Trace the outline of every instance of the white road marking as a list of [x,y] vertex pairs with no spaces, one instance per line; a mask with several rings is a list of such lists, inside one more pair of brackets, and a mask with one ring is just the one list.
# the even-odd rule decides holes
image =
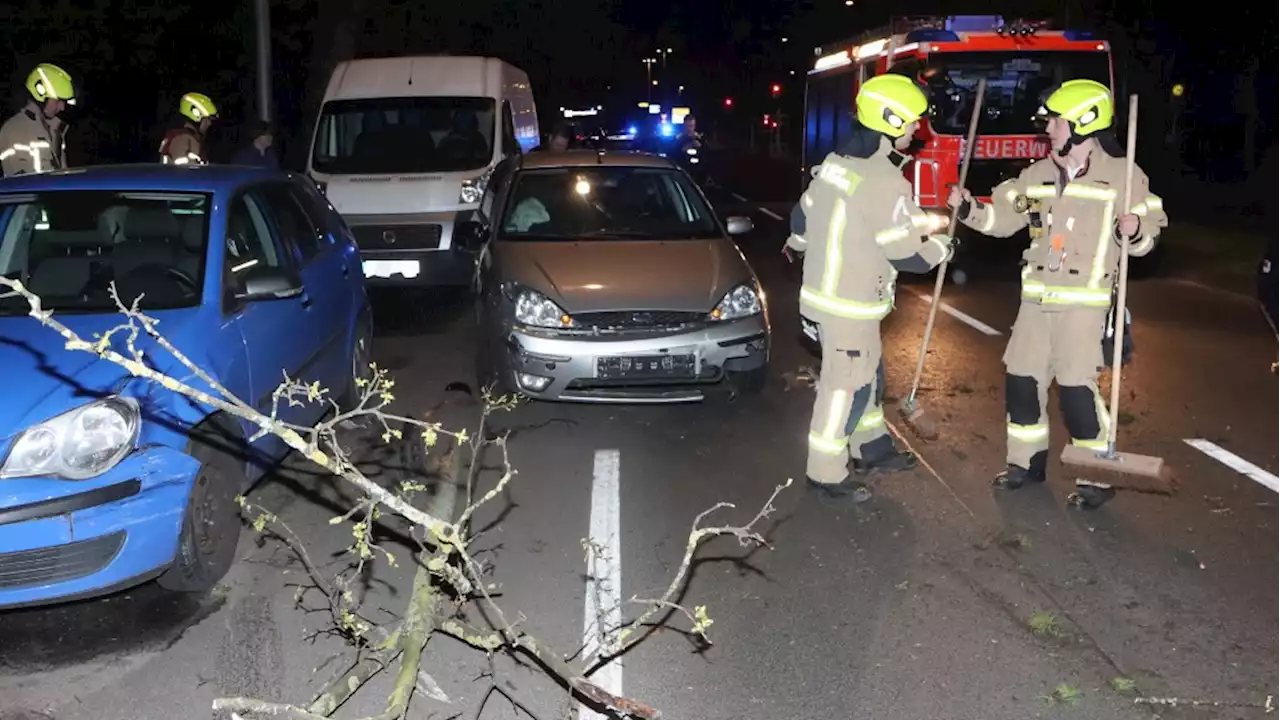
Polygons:
[[740,202],[745,202],[743,203],[751,202],[747,198],[739,194],[735,193],[731,193],[734,198]]
[[1199,450],[1214,459],[1277,493],[1280,493],[1280,478],[1224,449],[1208,440],[1200,439],[1184,439],[1185,443]]
[[[1001,332],[969,315],[953,307],[945,302],[940,303],[941,310],[964,323],[989,336],[1000,336]],[[933,300],[932,295],[923,293],[909,288],[910,292],[928,304],[932,304]]]
[[782,216],[766,208],[762,207],[756,208],[762,213],[774,219],[779,221],[783,221],[784,219]]
[[[620,451],[611,449],[595,451],[591,500],[589,539],[598,551],[589,551],[584,614],[584,657],[590,657],[612,639],[607,637],[622,625],[621,594],[620,513],[619,473],[620,465]],[[590,679],[601,688],[617,696],[622,695],[622,665],[620,659],[614,659],[591,675]],[[605,718],[585,706],[581,706],[579,718]]]

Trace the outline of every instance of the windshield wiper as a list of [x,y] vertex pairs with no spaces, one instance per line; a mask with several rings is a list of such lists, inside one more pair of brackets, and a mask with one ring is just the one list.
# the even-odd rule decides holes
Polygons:
[[655,237],[653,233],[626,229],[616,229],[602,228],[588,233],[583,233],[584,236],[625,237],[651,238]]

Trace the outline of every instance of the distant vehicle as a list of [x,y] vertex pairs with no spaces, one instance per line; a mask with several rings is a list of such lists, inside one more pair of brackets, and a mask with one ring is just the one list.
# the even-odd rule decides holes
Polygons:
[[1258,298],[1264,314],[1274,333],[1277,329],[1277,314],[1278,294],[1280,290],[1277,280],[1277,239],[1273,237],[1267,252],[1259,263],[1257,285]]
[[771,338],[764,293],[752,269],[729,236],[751,231],[749,218],[730,217],[723,226],[704,196],[673,162],[650,154],[571,151],[530,155],[503,164],[495,174],[473,222],[460,229],[467,244],[480,250],[477,279],[477,367],[481,384],[536,399],[606,403],[668,403],[701,401],[714,385],[725,383],[740,393],[758,392],[766,382]]
[[354,231],[361,250],[363,271],[371,286],[412,286],[467,285],[472,273],[475,257],[460,251],[453,241],[454,225],[476,207],[493,168],[503,159],[529,151],[539,144],[538,116],[529,80],[523,71],[498,59],[483,57],[421,56],[358,59],[341,63],[332,74],[315,131],[307,171],[317,181]]
[[[355,241],[341,218],[306,177],[259,167],[144,165],[67,170],[0,180],[0,272],[22,281],[62,323],[89,341],[122,323],[109,286],[111,282],[126,305],[137,299],[170,343],[227,390],[269,415],[282,375],[327,387],[349,405],[357,396],[355,379],[368,372],[372,326]],[[0,607],[45,603],[103,594],[155,578],[170,590],[200,592],[214,587],[232,564],[241,525],[236,499],[286,454],[287,446],[272,434],[251,442],[257,427],[177,394],[84,351],[67,350],[63,338],[31,317],[21,296],[0,297],[0,364],[7,377],[0,427]],[[159,371],[216,394],[143,334],[137,345]],[[298,406],[280,402],[277,417],[288,423],[311,426],[331,404],[326,401]]]

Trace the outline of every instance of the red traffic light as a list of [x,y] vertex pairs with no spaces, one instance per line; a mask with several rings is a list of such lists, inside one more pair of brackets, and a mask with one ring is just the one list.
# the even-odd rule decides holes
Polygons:
[[732,107],[733,103],[733,99],[731,98],[727,97],[724,99],[724,103],[725,107]]
[[763,120],[762,124],[765,126],[769,126],[771,121],[769,116],[770,115],[766,114],[763,116]]
[[776,83],[772,85],[771,90],[774,95],[780,94],[782,88],[780,84],[776,84]]

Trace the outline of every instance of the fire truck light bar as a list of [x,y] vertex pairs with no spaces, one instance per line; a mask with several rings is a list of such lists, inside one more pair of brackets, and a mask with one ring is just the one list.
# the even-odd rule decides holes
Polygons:
[[852,62],[847,51],[836,52],[819,58],[815,61],[814,70],[818,71],[847,65]]

